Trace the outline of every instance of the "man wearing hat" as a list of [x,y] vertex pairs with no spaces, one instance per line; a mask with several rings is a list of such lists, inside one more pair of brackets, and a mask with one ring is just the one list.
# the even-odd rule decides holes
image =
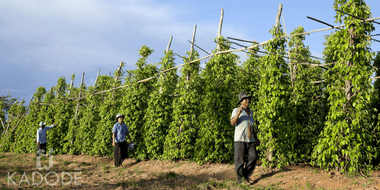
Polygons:
[[[256,149],[260,142],[253,128],[254,120],[252,114],[253,114],[249,107],[251,96],[249,96],[244,92],[240,92],[238,96],[239,100],[240,107],[234,109],[230,121],[231,125],[235,126],[234,141],[234,149],[235,169],[237,176],[237,180],[239,184],[242,183],[242,178],[244,178],[248,183],[252,183],[250,177],[255,169],[255,165],[257,160]],[[246,154],[248,158],[245,162],[244,158]]]
[[44,122],[40,122],[39,126],[41,127],[37,130],[37,156],[39,156],[46,153],[46,148],[47,138],[46,131],[51,129],[52,128],[57,126],[57,124],[52,125],[50,126],[46,126],[45,128],[46,123]]
[[129,134],[129,131],[127,125],[123,122],[124,116],[125,115],[120,114],[116,114],[116,119],[117,123],[114,124],[112,131],[113,135],[112,136],[112,140],[113,138],[112,144],[114,147],[114,163],[116,167],[118,167],[123,163],[124,159],[128,158],[128,145],[125,139],[127,135],[129,140],[132,144],[133,143]]

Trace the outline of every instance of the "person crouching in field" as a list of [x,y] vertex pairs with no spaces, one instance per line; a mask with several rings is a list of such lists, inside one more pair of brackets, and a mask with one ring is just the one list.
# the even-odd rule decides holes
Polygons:
[[121,114],[117,114],[116,117],[117,123],[114,124],[112,131],[113,135],[112,136],[113,140],[112,144],[114,148],[114,163],[116,167],[118,167],[123,163],[124,159],[128,158],[128,143],[125,141],[126,135],[131,143],[133,143],[129,134],[129,131],[127,126],[123,121],[124,117],[125,116]]
[[[51,129],[52,128],[57,126],[57,124],[56,124],[49,126],[45,127],[46,123],[42,122],[41,121],[39,125],[40,127],[37,131],[37,156],[39,156],[46,153],[46,148],[47,138],[46,131]],[[48,156],[48,154],[45,155]]]
[[[237,182],[241,185],[243,177],[248,183],[252,183],[250,177],[254,171],[257,159],[256,146],[259,146],[260,141],[259,141],[255,132],[253,128],[254,120],[252,115],[252,111],[250,110],[249,105],[251,100],[251,96],[249,96],[244,92],[240,92],[238,96],[239,100],[240,107],[234,109],[230,121],[231,125],[235,126],[234,141],[234,149],[235,169],[237,176]],[[245,164],[244,157],[246,153],[248,158]]]

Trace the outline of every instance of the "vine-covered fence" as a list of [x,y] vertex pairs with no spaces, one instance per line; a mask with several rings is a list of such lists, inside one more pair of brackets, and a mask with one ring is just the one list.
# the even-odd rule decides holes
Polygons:
[[[36,151],[36,132],[40,121],[59,125],[48,132],[48,148],[53,148],[55,154],[111,155],[113,150],[111,130],[117,113],[125,114],[125,121],[129,127],[132,139],[136,144],[136,149],[130,154],[137,159],[191,159],[200,163],[212,161],[217,162],[233,162],[234,143],[233,139],[234,127],[230,125],[230,118],[233,108],[237,107],[237,96],[240,91],[244,91],[253,96],[252,108],[256,122],[255,127],[262,144],[258,147],[261,161],[268,166],[281,166],[298,162],[309,162],[326,169],[336,169],[353,172],[372,170],[379,163],[380,157],[378,150],[380,144],[379,137],[378,109],[380,105],[378,80],[372,86],[371,81],[380,76],[376,70],[380,63],[379,55],[374,59],[374,53],[369,47],[372,39],[371,32],[375,30],[373,21],[380,18],[371,18],[370,8],[361,0],[335,0],[334,7],[337,11],[336,22],[343,24],[324,29],[307,32],[301,26],[295,29],[290,35],[286,35],[286,28],[280,24],[282,5],[280,5],[275,25],[270,31],[272,39],[259,43],[250,41],[250,45],[238,44],[247,41],[234,38],[225,38],[221,36],[221,28],[224,14],[222,9],[218,35],[215,41],[218,47],[209,55],[200,59],[198,52],[193,49],[195,43],[195,26],[191,44],[191,48],[186,57],[181,57],[183,64],[174,66],[175,54],[170,48],[171,38],[167,49],[158,64],[149,64],[146,60],[153,50],[145,46],[140,49],[140,57],[136,63],[136,69],[131,71],[123,71],[123,61],[112,76],[98,75],[94,85],[88,87],[83,81],[84,73],[78,88],[73,86],[74,74],[69,85],[64,77],[58,79],[57,85],[48,90],[43,87],[38,87],[28,106],[24,106],[24,101],[16,101],[8,108],[4,98],[0,103],[0,116],[3,132],[0,137],[0,152],[30,153]],[[308,47],[304,45],[305,34],[335,29],[326,39],[323,59],[312,56]],[[248,58],[241,66],[236,51],[244,51],[248,53]],[[205,69],[199,66],[200,61],[208,58]],[[242,46],[237,50],[231,44]],[[369,78],[375,71],[376,77]],[[178,67],[181,74],[177,75]]]

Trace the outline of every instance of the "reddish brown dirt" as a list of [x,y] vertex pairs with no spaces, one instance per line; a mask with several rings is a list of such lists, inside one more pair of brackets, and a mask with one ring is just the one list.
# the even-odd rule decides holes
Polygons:
[[[380,189],[380,171],[375,171],[368,177],[343,175],[337,172],[325,172],[317,168],[304,164],[288,166],[281,170],[277,169],[267,169],[259,165],[256,169],[252,177],[255,183],[250,185],[246,184],[240,185],[236,184],[236,178],[233,165],[227,164],[212,163],[201,165],[187,161],[179,161],[175,162],[152,160],[138,162],[133,159],[128,159],[124,162],[124,166],[118,168],[114,167],[112,158],[108,157],[96,157],[81,155],[55,155],[53,158],[54,162],[54,166],[47,171],[39,171],[36,167],[36,159],[34,154],[28,154],[20,155],[12,153],[0,154],[0,189],[119,189],[117,190],[125,189],[373,189],[371,190]],[[76,181],[79,185],[75,185],[73,181],[70,184],[62,185],[62,172],[66,172],[64,179],[67,184],[70,179],[67,173],[69,173],[73,176],[75,172],[81,172],[76,176],[81,178]],[[49,176],[41,184],[33,185],[32,178],[33,172],[39,172],[44,177]],[[44,158],[41,166],[48,166],[48,158]],[[48,185],[56,183],[57,177],[52,173],[58,173],[60,182],[52,186]],[[40,176],[35,176],[37,183],[40,180]],[[13,174],[11,181],[7,179]]]

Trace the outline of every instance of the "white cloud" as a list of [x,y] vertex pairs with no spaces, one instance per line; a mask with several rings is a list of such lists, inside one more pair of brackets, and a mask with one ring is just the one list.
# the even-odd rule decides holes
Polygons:
[[120,8],[121,11],[127,14],[128,14],[127,18],[137,19],[141,19],[146,21],[155,22],[153,21],[172,19],[175,14],[175,12],[170,6],[166,5],[162,5],[154,6],[148,3],[147,4],[131,5],[127,5]]

